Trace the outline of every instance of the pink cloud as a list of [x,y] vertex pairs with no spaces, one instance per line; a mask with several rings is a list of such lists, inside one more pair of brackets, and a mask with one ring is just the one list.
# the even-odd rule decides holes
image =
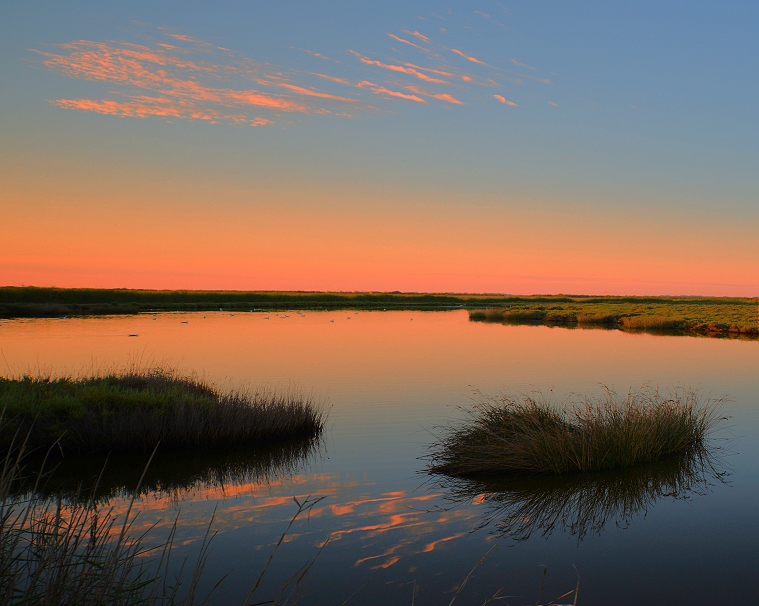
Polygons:
[[404,32],[414,36],[418,38],[427,43],[431,42],[430,41],[430,38],[424,35],[417,31],[412,31],[404,30]]
[[195,42],[195,40],[191,37],[187,35],[181,34],[167,34],[171,37],[177,40],[188,42]]
[[457,49],[450,48],[449,50],[454,53],[462,57],[471,62],[482,65],[488,65],[484,62],[479,60],[472,56],[470,56]]
[[503,96],[498,94],[493,95],[493,97],[498,101],[506,105],[516,107],[518,106],[518,104],[512,101],[507,99]]
[[420,103],[426,103],[426,101],[420,97],[415,95],[409,95],[401,92],[388,89],[380,85],[378,85],[368,81],[363,81],[355,85],[359,88],[367,88],[375,94],[389,96],[414,101]]
[[[391,39],[424,51],[435,63],[428,66],[401,60],[381,60],[350,50],[366,75],[346,78],[343,73],[322,73],[321,67],[313,71],[276,66],[247,57],[242,54],[159,28],[159,39],[139,44],[123,41],[94,41],[80,40],[56,46],[46,52],[38,51],[45,67],[72,78],[104,83],[108,88],[91,97],[54,98],[51,102],[59,108],[135,118],[156,117],[172,120],[182,119],[256,126],[292,120],[300,116],[326,115],[352,117],[358,111],[376,110],[382,107],[375,99],[427,103],[433,99],[455,105],[464,105],[471,87],[494,87],[490,95],[501,104],[517,106],[501,94],[492,95],[507,81],[524,84],[524,80],[508,77],[509,69],[490,65],[460,50],[433,43],[429,37],[417,31],[404,30],[409,39],[388,33]],[[489,72],[476,77],[469,74],[450,54],[441,51],[448,51],[470,62],[486,67]],[[339,61],[330,59],[330,72],[349,69]],[[550,80],[533,75],[518,74],[523,78],[549,84]],[[536,69],[513,58],[510,62],[527,70]],[[303,51],[318,59],[329,59],[312,49]],[[422,88],[413,86],[399,74],[420,82]],[[337,86],[351,87],[353,92],[348,94]],[[439,85],[449,85],[450,92],[439,89]]]
[[511,61],[512,64],[531,70],[537,71],[537,68],[526,64],[512,58]]
[[157,97],[138,96],[129,101],[119,101],[104,99],[58,99],[50,102],[62,109],[91,111],[102,114],[123,117],[143,118],[152,117],[177,118],[205,121],[214,124],[224,121],[252,126],[262,126],[272,124],[271,120],[261,117],[251,118],[243,114],[231,114],[187,102],[177,102],[173,99]]
[[357,99],[344,97],[307,89],[302,87],[290,84],[283,83],[278,86],[287,89],[302,95],[328,99],[338,101],[354,103],[360,101]]
[[333,82],[345,85],[352,85],[348,80],[341,78],[325,74],[315,73],[316,76]]
[[442,79],[429,76],[418,69],[411,67],[383,63],[379,61],[370,59],[354,51],[349,51],[355,56],[364,64],[379,67],[388,70],[412,75],[421,80],[432,83],[447,83],[447,81]]
[[391,38],[397,41],[408,45],[423,51],[427,52],[429,50],[410,41],[400,37],[391,33],[386,34]]
[[419,66],[415,64],[411,63],[405,63],[404,65],[418,70],[427,72],[432,73],[446,77],[452,77],[455,75],[449,71],[445,71],[438,69]]
[[[95,42],[83,40],[57,46],[57,52],[42,52],[44,66],[73,78],[103,82],[123,88],[110,91],[109,99],[58,99],[52,102],[59,107],[129,117],[159,117],[208,121],[212,123],[225,122],[258,126],[271,123],[283,113],[296,114],[310,114],[341,113],[332,107],[317,103],[360,104],[360,100],[293,83],[289,74],[230,52],[221,57],[210,46],[179,34],[168,34],[173,38],[196,45],[190,49],[178,49],[172,45],[158,44],[153,47],[125,42]],[[238,86],[218,86],[225,80]],[[261,85],[261,89],[249,87],[251,81]]]
[[417,94],[444,101],[453,104],[459,105],[463,105],[463,102],[449,94],[445,93],[434,93],[422,90],[418,87],[411,85],[409,85],[404,88]]

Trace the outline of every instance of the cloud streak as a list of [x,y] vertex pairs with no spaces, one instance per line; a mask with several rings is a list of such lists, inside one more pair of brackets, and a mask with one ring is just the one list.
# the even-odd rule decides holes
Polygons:
[[515,107],[519,105],[518,104],[512,101],[507,99],[503,96],[498,94],[493,95],[493,99],[494,98],[501,103],[505,104],[506,105]]
[[442,79],[429,76],[418,69],[414,67],[390,64],[384,63],[377,60],[373,60],[354,51],[348,51],[360,60],[364,64],[378,67],[387,70],[412,75],[421,80],[432,83],[436,83],[447,84],[448,82]]
[[97,42],[83,40],[57,46],[54,52],[42,52],[44,66],[75,79],[103,82],[109,85],[111,98],[83,99],[53,99],[52,104],[65,109],[81,110],[116,116],[141,118],[154,117],[259,126],[271,124],[287,115],[336,114],[341,106],[361,104],[360,100],[292,82],[291,75],[217,47],[197,42],[188,36],[169,33],[172,39],[190,45],[182,48],[161,42],[152,46],[113,41]]
[[[90,95],[51,99],[50,103],[62,109],[131,118],[157,118],[171,121],[188,120],[216,124],[263,126],[298,120],[308,116],[353,117],[357,112],[389,110],[389,104],[398,103],[469,105],[493,99],[504,105],[516,107],[514,87],[528,86],[530,82],[551,83],[548,78],[541,78],[537,68],[512,58],[508,67],[489,63],[463,51],[435,41],[420,31],[408,29],[401,30],[403,36],[389,31],[388,38],[403,44],[402,48],[389,48],[391,54],[345,50],[351,61],[332,59],[313,50],[294,49],[311,57],[312,69],[279,66],[256,60],[229,49],[198,40],[188,35],[159,28],[152,36],[143,34],[141,42],[80,40],[35,51],[48,69],[73,79],[101,83],[104,89]],[[528,75],[512,71],[515,66],[535,73]]]
[[469,61],[480,65],[487,66],[487,63],[484,62],[457,49],[451,48],[450,51],[464,58]]

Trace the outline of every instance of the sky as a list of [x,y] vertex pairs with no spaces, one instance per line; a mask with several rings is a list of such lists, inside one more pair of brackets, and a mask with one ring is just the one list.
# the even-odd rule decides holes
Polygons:
[[758,296],[759,287],[759,121],[755,117],[759,86],[759,4],[742,0],[726,3],[683,1],[620,3],[563,0],[347,1],[99,2],[2,2],[0,16],[0,285],[177,289],[292,290]]

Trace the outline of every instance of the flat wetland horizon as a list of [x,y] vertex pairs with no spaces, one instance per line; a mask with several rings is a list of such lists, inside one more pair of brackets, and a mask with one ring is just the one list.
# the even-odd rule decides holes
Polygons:
[[[282,585],[328,541],[308,576],[303,604],[412,604],[450,603],[458,585],[475,569],[455,604],[481,604],[499,588],[516,604],[536,603],[545,565],[548,569],[542,603],[573,589],[580,573],[579,605],[746,603],[753,598],[759,534],[754,508],[759,493],[759,343],[753,339],[682,336],[633,330],[564,330],[582,325],[473,320],[467,307],[448,311],[338,309],[241,311],[217,304],[215,309],[96,316],[3,319],[0,325],[3,375],[87,375],[97,369],[119,368],[132,362],[167,365],[222,386],[261,386],[274,391],[296,388],[323,405],[329,414],[321,439],[305,448],[269,446],[267,452],[158,453],[133,506],[140,512],[133,531],[165,532],[180,512],[174,557],[194,560],[214,511],[214,536],[199,594],[228,573],[214,604],[242,603],[297,507],[293,499],[324,498],[292,526],[255,598],[260,601],[274,599]],[[630,389],[689,388],[711,398],[726,397],[724,421],[710,438],[710,455],[670,459],[626,469],[540,478],[449,478],[427,474],[431,447],[451,425],[463,422],[481,395],[538,394],[560,404],[568,394],[626,393]],[[105,457],[75,457],[65,453],[41,494],[70,504],[98,477]],[[147,456],[110,457],[97,501],[124,513]],[[756,318],[756,304],[747,299],[734,305],[750,309]],[[507,312],[524,303],[485,306]],[[528,303],[537,306],[578,304],[554,301]]]
[[512,324],[541,324],[553,326],[617,329],[631,331],[752,339],[759,338],[759,298],[715,297],[549,295],[520,296],[487,294],[445,293],[359,292],[215,291],[110,289],[78,289],[27,287],[0,287],[0,318],[29,317],[55,317],[152,313],[163,311],[274,311],[299,310],[303,311],[330,310],[415,310],[438,311],[463,308],[469,310],[471,320]]

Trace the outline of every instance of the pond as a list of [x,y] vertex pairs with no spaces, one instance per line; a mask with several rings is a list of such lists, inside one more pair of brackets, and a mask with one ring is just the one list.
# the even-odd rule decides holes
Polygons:
[[[81,373],[136,361],[144,365],[164,364],[226,384],[304,390],[323,403],[330,416],[322,441],[313,447],[261,454],[225,453],[157,456],[146,492],[136,503],[140,513],[135,528],[167,529],[179,511],[178,556],[194,554],[215,511],[213,539],[202,587],[207,589],[229,572],[217,593],[216,604],[242,604],[297,508],[294,499],[321,499],[289,529],[253,601],[271,600],[290,576],[319,554],[306,579],[304,604],[447,604],[471,572],[455,603],[480,604],[499,590],[509,604],[535,603],[547,567],[542,600],[547,602],[580,584],[579,604],[688,604],[745,603],[754,598],[759,539],[759,342],[608,331],[474,323],[463,310],[444,312],[388,312],[170,313],[94,318],[4,320],[0,326],[3,374],[36,371]],[[619,474],[499,483],[449,482],[425,475],[425,456],[441,427],[463,417],[480,392],[487,395],[539,390],[561,401],[567,393],[598,393],[606,386],[621,392],[646,385],[666,389],[682,385],[700,389],[705,396],[730,396],[724,412],[731,417],[714,436],[718,454],[706,466],[666,463]],[[145,457],[110,461],[110,503],[118,509],[145,462]],[[65,461],[59,478],[91,477],[102,461]]]

